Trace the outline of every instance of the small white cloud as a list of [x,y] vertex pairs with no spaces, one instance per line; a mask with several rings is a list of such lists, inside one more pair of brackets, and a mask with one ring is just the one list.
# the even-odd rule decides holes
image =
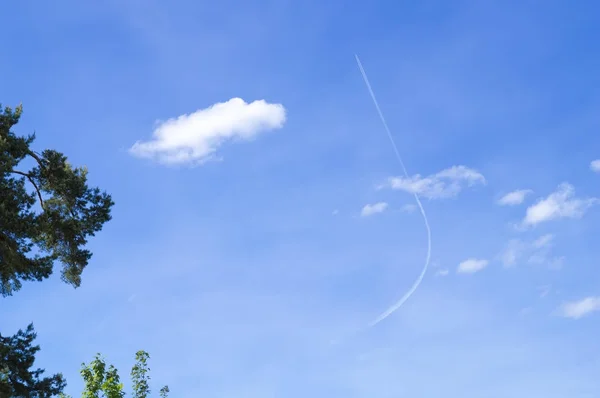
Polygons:
[[408,178],[404,177],[390,177],[385,185],[395,190],[400,190],[432,199],[447,198],[457,196],[464,187],[470,187],[479,184],[485,184],[486,181],[483,175],[476,171],[465,166],[454,166],[429,176],[423,177],[418,174]]
[[540,251],[531,255],[527,261],[530,264],[547,265],[548,268],[554,270],[558,270],[562,268],[564,264],[566,258],[565,256],[551,257],[548,255],[548,251]]
[[559,270],[563,268],[566,257],[565,256],[561,256],[559,257],[555,257],[550,260],[549,259],[548,265],[550,269],[555,270]]
[[485,268],[488,264],[488,260],[471,258],[460,263],[457,269],[457,273],[474,273],[480,271]]
[[447,269],[439,269],[435,274],[436,277],[444,277],[449,275],[449,270]]
[[590,164],[590,169],[595,172],[600,173],[600,159],[596,159],[598,160],[593,160]]
[[545,252],[537,252],[535,253],[534,253],[528,258],[527,263],[532,264],[541,264],[548,263],[552,260],[549,260]]
[[567,183],[562,183],[557,190],[545,198],[541,199],[533,205],[527,208],[525,217],[522,223],[525,226],[534,226],[540,223],[553,220],[560,218],[580,218],[591,206],[598,201],[594,198],[579,199],[574,197],[574,190],[573,186]]
[[386,202],[377,202],[379,203],[365,205],[361,211],[361,216],[364,217],[370,216],[375,214],[384,212],[387,209],[388,205]]
[[541,286],[537,289],[540,291],[540,298],[544,298],[550,293],[552,286],[550,285],[543,285],[545,286]]
[[600,297],[595,297],[591,296],[578,301],[569,302],[562,305],[558,310],[558,314],[564,317],[575,319],[578,319],[590,314],[593,312],[600,311]]
[[555,237],[551,234],[547,234],[543,235],[537,239],[532,243],[533,248],[538,249],[545,248],[550,246],[554,238]]
[[526,259],[526,262],[530,264],[546,264],[551,267],[560,259],[558,258],[551,259],[549,256],[554,238],[553,234],[545,234],[533,241],[529,241],[529,242],[517,239],[513,239],[509,241],[505,249],[499,254],[499,259],[505,267],[510,267],[515,266],[520,260]]
[[286,111],[282,104],[270,104],[263,100],[247,103],[240,98],[233,98],[223,103],[218,103],[190,114],[185,114],[158,124],[153,133],[153,138],[148,141],[138,141],[129,150],[132,155],[142,158],[149,158],[164,164],[199,164],[215,158],[216,151],[225,142],[231,140],[250,140],[264,132],[282,127],[286,120]]
[[532,193],[532,190],[526,189],[516,190],[505,195],[497,201],[497,204],[503,206],[513,206],[518,205],[523,203],[525,199],[528,194]]
[[504,250],[500,255],[500,260],[505,267],[511,267],[515,265],[526,249],[526,244],[520,240],[514,239],[508,242],[507,246]]
[[401,211],[407,213],[412,213],[417,210],[417,206],[413,204],[406,204],[401,207]]
[[533,312],[533,308],[531,306],[529,307],[525,307],[520,310],[519,313],[520,316],[527,316]]

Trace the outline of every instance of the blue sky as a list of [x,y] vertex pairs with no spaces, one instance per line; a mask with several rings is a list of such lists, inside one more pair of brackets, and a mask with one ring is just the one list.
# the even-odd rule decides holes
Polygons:
[[[90,244],[94,257],[77,291],[60,282],[58,275],[46,282],[28,284],[12,297],[1,300],[2,334],[9,334],[34,321],[42,348],[37,362],[49,372],[63,372],[68,380],[67,392],[77,397],[81,389],[79,365],[99,351],[127,375],[136,349],[150,352],[154,390],[167,383],[174,397],[401,397],[596,397],[600,394],[599,281],[600,177],[591,163],[600,157],[600,74],[600,7],[592,1],[452,1],[296,2],[286,1],[208,2],[106,1],[99,4],[60,0],[49,3],[11,2],[3,7],[3,44],[0,87],[3,105],[25,105],[19,133],[38,132],[37,147],[62,150],[74,164],[89,166],[91,182],[111,192],[116,203],[112,220]],[[364,328],[407,291],[422,269],[427,244],[424,225],[410,192],[420,193],[432,228],[432,264],[419,289],[403,307],[371,329]],[[412,178],[404,177],[353,59],[356,52],[361,58]],[[244,99],[238,110],[226,109],[207,123],[206,112],[169,122],[235,98]],[[195,157],[192,163],[166,164],[159,161],[165,147]],[[160,144],[141,157],[130,150],[135,143],[152,141],[154,132],[166,131]],[[199,148],[212,148],[215,159],[207,161]]]

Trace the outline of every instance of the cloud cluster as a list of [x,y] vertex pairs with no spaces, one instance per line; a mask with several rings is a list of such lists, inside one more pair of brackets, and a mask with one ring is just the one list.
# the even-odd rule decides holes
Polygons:
[[580,218],[591,206],[597,202],[597,199],[593,198],[580,199],[575,197],[575,192],[573,186],[567,183],[563,183],[558,186],[557,190],[545,198],[539,200],[527,209],[525,217],[523,220],[523,226],[534,226],[541,223],[561,218]]
[[130,149],[130,153],[136,157],[152,159],[164,164],[199,164],[215,158],[215,152],[224,142],[232,140],[249,140],[267,131],[281,128],[286,120],[286,111],[282,104],[270,104],[263,100],[247,103],[240,98],[233,98],[223,103],[218,103],[190,114],[185,114],[158,124],[152,135],[152,139],[148,141],[138,141]]
[[367,217],[375,214],[384,212],[388,207],[388,203],[384,202],[377,202],[379,203],[372,204],[368,204],[363,207],[361,211],[361,216],[363,217]]
[[503,206],[512,206],[519,205],[523,203],[527,195],[528,195],[534,191],[527,189],[520,190],[516,190],[509,193],[500,198],[497,202],[498,205]]
[[[151,159],[163,164],[199,164],[217,158],[216,153],[223,144],[230,141],[249,141],[266,132],[282,128],[286,120],[286,111],[282,104],[274,104],[261,100],[247,103],[240,98],[233,98],[225,102],[219,103],[203,109],[158,123],[149,140],[136,142],[130,149],[130,153],[137,157]],[[408,177],[391,177],[381,186],[414,194],[431,199],[453,198],[466,188],[486,184],[486,179],[479,171],[462,165],[457,165],[425,177],[418,174]],[[552,193],[527,208],[521,226],[532,227],[541,223],[561,218],[580,218],[596,202],[595,198],[577,198],[572,185],[564,182]],[[499,255],[499,259],[505,267],[513,266],[522,261],[532,264],[546,263],[558,267],[564,258],[549,256],[554,235],[546,234],[533,241],[511,240],[504,251]],[[595,311],[600,311],[600,297],[588,297],[582,300],[563,304],[558,311],[564,317],[577,319]],[[522,204],[533,191],[529,189],[519,189],[503,195],[496,203],[501,206],[516,206]],[[473,274],[486,268],[490,264],[487,259],[470,258],[458,264],[456,272],[460,274]],[[359,215],[366,217],[385,212],[388,208],[388,202],[379,202],[365,205]],[[592,171],[600,173],[600,159],[591,162],[589,167]],[[435,276],[441,277],[449,275],[448,268],[436,271]],[[402,207],[402,212],[413,212],[417,207],[411,204]],[[332,214],[336,215],[339,211],[335,210]]]
[[432,199],[455,197],[466,187],[470,187],[479,184],[485,184],[486,180],[482,174],[475,170],[464,166],[460,165],[448,168],[430,176],[424,177],[418,174],[408,178],[404,177],[390,177],[385,185],[383,185],[395,190],[400,190]]
[[578,301],[568,302],[562,305],[558,310],[558,314],[564,317],[575,319],[579,319],[592,313],[593,312],[600,311],[600,297],[590,296],[585,298]]

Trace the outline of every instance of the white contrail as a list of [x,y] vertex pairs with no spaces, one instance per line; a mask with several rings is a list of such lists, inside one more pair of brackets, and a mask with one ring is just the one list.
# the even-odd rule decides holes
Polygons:
[[[427,216],[420,199],[415,192],[414,197],[423,218],[427,233],[427,252],[424,266],[419,276],[412,286],[403,297],[391,306],[377,318],[368,325],[372,327],[385,319],[401,307],[412,295],[420,285],[427,271],[430,262],[431,254],[431,232]],[[355,54],[356,61],[380,118],[383,124],[394,151],[406,177],[409,178],[409,175],[399,152],[397,146],[378,103],[375,95],[372,89],[367,76],[360,61],[359,57]]]

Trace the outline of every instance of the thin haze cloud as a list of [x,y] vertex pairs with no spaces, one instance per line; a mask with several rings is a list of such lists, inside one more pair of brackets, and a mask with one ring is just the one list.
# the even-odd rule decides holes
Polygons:
[[401,207],[401,211],[405,213],[412,213],[418,209],[418,208],[416,205],[412,204],[406,204]]

